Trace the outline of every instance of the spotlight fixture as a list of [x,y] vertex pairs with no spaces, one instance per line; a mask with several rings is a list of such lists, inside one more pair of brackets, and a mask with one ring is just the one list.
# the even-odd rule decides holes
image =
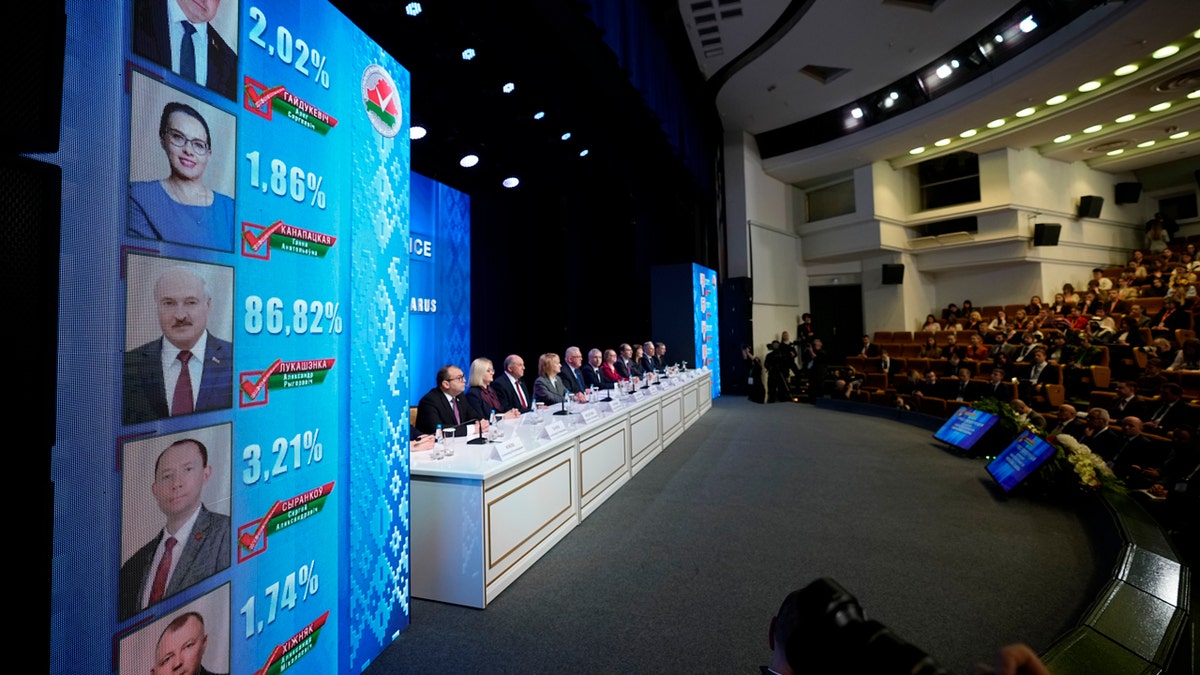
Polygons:
[[1191,92],[1187,94],[1186,98],[1190,100],[1200,98],[1200,89]]
[[1098,124],[1087,127],[1083,131],[1083,133],[1089,134],[1098,132],[1103,129],[1103,125]]
[[1123,76],[1131,74],[1137,71],[1140,67],[1136,64],[1129,64],[1119,68],[1114,71],[1114,75],[1119,76]]
[[502,87],[502,92],[506,94],[512,93],[515,89],[515,84],[512,82],[507,82]]
[[467,154],[460,159],[459,164],[464,168],[470,168],[476,166],[480,161],[478,156],[473,154]]
[[1081,84],[1078,88],[1078,92],[1084,93],[1092,91],[1097,89],[1101,87],[1101,82],[1094,80]]
[[418,2],[411,2],[406,5],[405,10],[407,15],[414,17],[418,15],[422,12],[422,5]]
[[1173,140],[1178,140],[1188,136],[1190,132],[1188,131],[1181,131],[1170,135],[1169,138]]
[[541,111],[539,111],[532,116],[536,120],[540,120],[544,118],[545,116],[545,112]]
[[1167,45],[1153,52],[1151,56],[1155,59],[1163,59],[1174,55],[1179,52],[1179,47],[1175,45]]
[[958,135],[964,139],[973,137],[979,132],[975,129],[968,129]]
[[923,146],[919,146],[910,150],[909,153],[911,155],[918,155],[923,153],[927,149]]
[[950,66],[946,64],[942,64],[935,70],[936,74],[939,78],[944,79],[949,77],[952,71]]
[[1035,108],[1031,107],[1027,107],[1015,113],[1015,117],[1022,118],[1027,117],[1034,114],[1036,112]]
[[951,143],[951,139],[947,138],[943,138],[935,142],[934,145],[937,147],[943,147]]
[[503,187],[511,189],[516,187],[520,184],[520,180],[516,176],[512,176],[504,179],[502,182]]
[[851,116],[855,119],[860,119],[864,116],[863,110],[859,107],[854,107],[850,112]]
[[1038,27],[1038,25],[1031,14],[1029,15],[1018,24],[1020,29],[1024,33],[1029,33]]
[[1137,118],[1135,114],[1126,114],[1115,119],[1115,123],[1126,123],[1132,121]]
[[1145,148],[1153,146],[1157,142],[1153,140],[1149,140],[1137,144],[1137,148]]
[[1161,112],[1166,110],[1171,107],[1171,102],[1162,102],[1150,107],[1149,110],[1152,112]]
[[580,157],[584,157],[588,156],[589,152],[589,150],[587,149],[583,149],[579,154]]
[[1002,126],[1006,123],[1006,120],[1002,118],[989,122],[986,126],[990,129],[998,128]]
[[468,61],[472,60],[476,55],[476,51],[472,48],[464,49],[461,55],[463,60]]
[[1055,143],[1063,143],[1070,140],[1072,138],[1072,134],[1065,134],[1057,137],[1052,141]]
[[410,140],[419,140],[423,138],[427,135],[427,130],[421,126],[415,125],[410,128]]
[[1107,156],[1116,156],[1124,153],[1124,149],[1116,149],[1106,153]]
[[562,133],[561,140],[565,141],[570,139],[571,137],[571,132],[567,132],[563,134]]
[[1068,97],[1064,94],[1060,94],[1050,98],[1046,102],[1047,105],[1052,106],[1060,104],[1066,101]]

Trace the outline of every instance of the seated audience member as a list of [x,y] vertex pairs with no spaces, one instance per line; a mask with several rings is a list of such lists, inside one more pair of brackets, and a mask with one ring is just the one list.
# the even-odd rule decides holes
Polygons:
[[1103,306],[1098,298],[1097,294],[1091,291],[1086,291],[1079,306],[1080,313],[1087,317],[1094,315],[1097,308]]
[[988,330],[988,322],[984,321],[979,311],[972,311],[963,325],[963,330],[971,332],[984,332]]
[[1124,481],[1140,473],[1140,467],[1152,464],[1158,461],[1160,453],[1149,439],[1142,434],[1143,424],[1141,420],[1134,416],[1127,416],[1121,420],[1121,441],[1115,448],[1111,457],[1105,458],[1109,466],[1117,477]]
[[1106,406],[1111,419],[1120,419],[1130,416],[1142,418],[1146,412],[1144,406],[1137,396],[1137,388],[1135,383],[1130,381],[1118,381],[1115,386],[1116,398]]
[[1176,427],[1185,425],[1194,427],[1195,423],[1191,411],[1182,399],[1182,390],[1180,386],[1172,382],[1168,382],[1160,387],[1160,394],[1158,402],[1151,402],[1145,409],[1147,416],[1143,426],[1146,431],[1159,435],[1167,435]]
[[1127,484],[1134,489],[1148,488],[1153,496],[1165,497],[1170,490],[1194,477],[1200,464],[1200,446],[1195,442],[1196,430],[1188,426],[1180,426],[1175,429],[1170,447],[1160,460],[1151,464],[1131,466],[1132,472]]
[[972,374],[969,368],[960,368],[957,373],[957,379],[951,382],[949,395],[952,400],[963,402],[975,401],[979,399],[980,383],[972,381]]
[[960,319],[962,315],[956,304],[950,303],[946,309],[942,310],[942,319],[948,323],[953,323]]
[[1019,399],[1015,399],[1009,404],[1014,412],[1019,423],[1033,426],[1039,429],[1044,429],[1046,425],[1045,417],[1035,411],[1023,401]]
[[1132,282],[1132,276],[1127,274],[1123,274],[1118,280],[1117,286],[1110,292],[1108,297],[1105,302],[1105,307],[1109,314],[1123,314],[1128,312],[1130,302],[1137,297],[1137,291]]
[[940,350],[940,358],[944,358],[949,359],[951,355],[956,355],[960,360],[964,357],[966,348],[957,342],[957,333],[951,333],[948,337],[947,345]]
[[1070,361],[1073,353],[1073,348],[1067,344],[1067,337],[1062,333],[1055,333],[1049,338],[1047,346],[1047,360],[1053,364],[1064,364]]
[[931,369],[925,373],[923,379],[916,386],[913,392],[913,396],[918,399],[924,397],[945,398],[946,390],[945,386],[939,380],[936,372]]
[[1147,316],[1143,305],[1139,303],[1131,303],[1130,306],[1129,311],[1126,316],[1135,318],[1138,327],[1150,327],[1151,323],[1151,318]]
[[1029,331],[1035,328],[1034,321],[1027,313],[1024,308],[1018,308],[1009,322],[1012,329],[1018,331]]
[[887,349],[881,349],[881,355],[878,364],[880,372],[890,375],[894,374],[898,371],[898,366],[896,362],[892,360]]
[[1045,350],[1038,349],[1033,352],[1032,365],[1028,376],[1019,383],[1020,394],[1022,398],[1032,400],[1038,395],[1043,393],[1047,384],[1059,384],[1057,370],[1047,363]]
[[523,358],[513,353],[504,359],[504,373],[492,383],[492,387],[496,392],[505,411],[515,409],[522,414],[532,410],[533,403],[532,394],[528,386],[523,379],[525,368]]
[[1007,332],[1011,329],[1005,311],[999,310],[996,316],[989,324],[987,330],[991,332]]
[[1144,348],[1145,352],[1159,359],[1165,364],[1172,364],[1177,356],[1177,350],[1175,350],[1172,343],[1166,337],[1159,337],[1153,339],[1150,345]]
[[1144,346],[1144,338],[1139,328],[1137,319],[1134,315],[1130,314],[1122,318],[1121,329],[1116,333],[1111,344],[1133,347],[1139,347]]
[[933,314],[928,314],[924,324],[921,326],[920,331],[927,332],[938,332],[941,328],[941,326]]
[[1113,287],[1112,280],[1104,276],[1104,271],[1100,268],[1094,268],[1092,271],[1092,280],[1097,282],[1097,285],[1100,290],[1105,291],[1109,290]]
[[1187,329],[1189,325],[1189,319],[1185,310],[1181,309],[1174,299],[1167,297],[1164,302],[1162,311],[1151,320],[1151,332],[1164,331],[1173,337],[1175,329]]
[[1054,436],[1065,435],[1077,439],[1083,437],[1085,427],[1084,423],[1077,419],[1077,411],[1072,405],[1064,404],[1057,409],[1054,425],[1047,430],[1047,436]]
[[600,368],[600,375],[602,384],[608,385],[603,388],[609,389],[614,388],[616,384],[627,381],[628,377],[623,377],[616,368],[617,358],[616,350],[608,349],[603,354],[603,362]]
[[1032,362],[1034,352],[1039,349],[1044,349],[1041,345],[1036,342],[1036,333],[1028,332],[1021,335],[1021,344],[1011,356],[1013,363]]
[[1068,308],[1062,293],[1056,293],[1054,300],[1048,308],[1051,314],[1058,315],[1065,315]]
[[1200,340],[1193,338],[1184,341],[1182,347],[1176,354],[1174,359],[1166,369],[1168,371],[1176,371],[1180,370],[1189,371],[1195,371],[1200,370]]
[[967,299],[968,300],[964,300],[959,312],[959,317],[960,321],[968,317],[971,313],[975,311],[973,304],[971,300]]
[[990,336],[994,343],[989,349],[989,354],[994,363],[999,356],[1003,355],[1008,358],[1017,351],[1018,347],[1010,342],[1011,338],[1015,337],[1015,334],[999,333],[995,333]]
[[1115,449],[1121,442],[1118,434],[1110,429],[1108,412],[1104,408],[1094,407],[1088,410],[1085,423],[1085,435],[1081,438],[1077,438],[1081,443],[1102,457],[1110,457]]
[[[474,422],[483,418],[462,394],[466,383],[466,378],[460,368],[452,365],[445,365],[437,372],[437,385],[421,398],[418,405],[416,427],[422,434],[433,434],[439,426],[445,429],[455,429],[456,433],[463,434],[475,429]],[[481,426],[484,430],[487,426],[486,419]]]
[[539,357],[538,376],[534,384],[533,395],[535,400],[544,402],[548,404],[560,404],[567,400],[571,395],[563,381],[559,376],[561,369],[559,358],[556,354],[547,353]]
[[1078,337],[1079,344],[1072,352],[1064,367],[1063,372],[1065,380],[1064,384],[1069,396],[1086,396],[1087,392],[1084,380],[1091,376],[1091,367],[1099,364],[1102,358],[1102,353],[1099,348],[1091,344],[1090,336],[1085,333]]
[[1160,275],[1148,277],[1150,280],[1148,285],[1143,285],[1139,292],[1140,297],[1162,298],[1166,298],[1169,289],[1164,278]]
[[931,336],[926,338],[925,343],[922,348],[918,353],[918,358],[934,359],[941,358],[941,350],[937,345],[935,337]]
[[862,342],[859,355],[870,358],[875,358],[879,356],[879,347],[872,343],[870,336],[866,334],[862,335]]
[[1004,368],[994,367],[990,373],[988,382],[983,384],[979,389],[979,398],[994,398],[1003,402],[1007,402],[1013,399],[1012,389],[1009,383],[1005,379],[1005,374]]
[[518,417],[520,413],[514,409],[506,409],[492,385],[494,377],[493,363],[489,359],[480,357],[474,360],[471,365],[468,383],[470,388],[464,396],[474,409],[484,416],[489,418],[492,411],[510,418]]
[[1025,308],[1028,315],[1033,316],[1039,315],[1044,309],[1048,309],[1043,303],[1040,296],[1035,295],[1031,297],[1029,304]]
[[989,359],[990,355],[988,347],[983,344],[982,337],[978,334],[972,334],[969,339],[969,343],[965,350],[965,358],[969,360],[980,361],[985,361]]
[[1062,286],[1062,294],[1064,303],[1070,306],[1075,306],[1079,304],[1081,300],[1080,296],[1076,292],[1072,284],[1067,283]]
[[601,368],[603,364],[603,356],[601,351],[597,348],[592,348],[588,354],[588,363],[582,367],[583,379],[582,383],[585,389],[589,389],[593,387],[604,389],[612,389],[611,382],[606,384],[601,374]]
[[1158,395],[1162,386],[1169,381],[1162,374],[1162,362],[1157,358],[1149,358],[1147,363],[1141,374],[1137,377],[1136,384],[1137,393],[1141,396],[1149,397]]
[[961,369],[965,369],[971,372],[972,368],[966,365],[963,360],[959,358],[958,353],[951,351],[942,368],[942,377],[956,377]]

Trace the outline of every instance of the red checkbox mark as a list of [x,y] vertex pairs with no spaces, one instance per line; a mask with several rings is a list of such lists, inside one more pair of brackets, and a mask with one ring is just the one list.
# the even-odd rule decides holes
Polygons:
[[241,388],[250,400],[256,399],[261,393],[263,388],[266,387],[270,377],[279,369],[282,364],[282,359],[277,359],[269,368],[262,372],[256,380],[246,380],[241,382]]
[[282,502],[277,500],[266,515],[259,522],[253,533],[245,530],[239,537],[239,544],[247,551],[253,551],[258,545],[262,538],[265,534],[267,525],[281,510]]
[[255,108],[263,108],[261,107],[286,89],[282,86],[278,86],[267,89],[260,94],[256,93],[251,85],[246,85],[246,96]]
[[284,222],[281,220],[276,221],[256,235],[248,229],[243,230],[243,237],[252,250],[258,251],[264,243],[284,226]]

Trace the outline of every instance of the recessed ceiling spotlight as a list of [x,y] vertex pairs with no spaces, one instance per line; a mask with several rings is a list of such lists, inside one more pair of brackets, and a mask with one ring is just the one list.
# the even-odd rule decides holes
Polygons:
[[999,34],[996,34],[993,39],[997,43],[1003,43],[1004,39],[1003,35]]
[[532,116],[536,120],[540,120],[544,118],[545,117],[545,113],[543,111],[539,111]]
[[1139,69],[1139,66],[1135,64],[1129,64],[1119,68],[1114,71],[1114,75],[1119,76],[1123,76],[1131,74],[1135,72]]
[[1189,135],[1190,132],[1186,131],[1181,131],[1170,135],[1169,138],[1175,140],[1181,139]]
[[1003,126],[1007,121],[1002,118],[988,122],[986,126],[990,129],[994,129]]
[[1124,153],[1124,149],[1116,149],[1106,153],[1107,156],[1116,156]]
[[893,101],[898,100],[899,96],[898,92],[893,91],[888,94],[888,98]]
[[1171,102],[1163,102],[1150,107],[1149,110],[1152,112],[1159,112],[1167,110],[1171,107]]
[[1022,32],[1027,33],[1031,32],[1038,27],[1038,25],[1031,14],[1019,23],[1019,27]]
[[410,140],[418,140],[423,138],[427,135],[427,131],[424,127],[415,125],[410,128]]
[[894,106],[894,100],[890,97],[883,100],[882,105],[885,109],[889,109]]
[[571,138],[571,134],[572,133],[569,132],[562,134],[560,138],[564,141],[568,140]]
[[1088,134],[1099,132],[1098,131],[1102,130],[1103,126],[1104,125],[1098,124],[1087,127],[1082,132]]
[[1200,98],[1200,90],[1194,90],[1188,94],[1186,98],[1190,100],[1193,99]]
[[418,2],[411,2],[406,5],[405,10],[407,15],[412,16],[416,16],[420,14],[422,10],[422,5]]
[[1036,112],[1035,108],[1031,107],[1027,107],[1015,113],[1015,117],[1022,118],[1027,117],[1034,114]]
[[1137,148],[1145,148],[1153,146],[1157,142],[1153,140],[1148,140],[1137,144]]
[[588,156],[589,152],[589,150],[587,149],[583,149],[579,154],[580,157],[584,157]]
[[516,176],[505,178],[502,182],[503,187],[508,188],[514,188],[518,186],[520,182]]
[[479,163],[479,157],[473,154],[469,154],[462,157],[459,162],[460,166],[467,168],[471,168]]
[[935,147],[943,147],[951,143],[951,139],[947,138],[943,138],[935,142]]
[[1137,118],[1135,114],[1127,114],[1122,116],[1115,119],[1115,122],[1120,123],[1126,123]]
[[946,64],[942,64],[935,71],[937,76],[942,79],[948,78],[952,71],[950,66]]
[[1152,53],[1152,57],[1155,59],[1160,59],[1167,58],[1174,55],[1179,52],[1179,47],[1175,45],[1168,45],[1159,49]]
[[960,67],[960,62],[956,59],[952,59],[950,63],[950,64],[952,68],[956,69]]
[[507,82],[502,87],[502,92],[506,94],[512,93],[515,89],[515,84],[511,82]]
[[855,119],[860,119],[864,116],[863,110],[859,107],[854,107],[850,112],[851,116]]
[[1072,134],[1065,134],[1057,137],[1052,141],[1055,143],[1063,143],[1070,140],[1072,138]]
[[1047,105],[1052,106],[1060,104],[1066,101],[1068,98],[1065,94],[1061,94],[1053,97],[1047,100],[1046,103]]
[[926,148],[922,146],[911,149],[909,152],[910,155],[916,155],[920,154],[924,152]]
[[960,138],[965,138],[963,139],[969,138],[974,136],[979,132],[975,129],[969,129],[959,134]]
[[1082,84],[1078,87],[1078,91],[1082,93],[1088,92],[1092,91],[1101,87],[1101,82],[1093,80]]
[[472,60],[476,55],[476,51],[472,48],[468,48],[463,51],[461,55],[463,60],[468,61]]

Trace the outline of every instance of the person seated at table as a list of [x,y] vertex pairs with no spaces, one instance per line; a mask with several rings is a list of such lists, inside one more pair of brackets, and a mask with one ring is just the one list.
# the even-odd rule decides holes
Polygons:
[[560,377],[561,363],[557,354],[547,353],[539,356],[538,369],[538,376],[534,384],[533,395],[536,400],[550,404],[561,404],[571,396],[564,381]]
[[632,347],[632,355],[630,369],[630,376],[636,378],[642,378],[645,372],[644,363],[644,346],[635,343]]
[[505,409],[497,393],[491,386],[494,379],[494,366],[490,359],[481,357],[474,360],[471,365],[468,383],[470,387],[465,396],[468,402],[478,411],[489,418],[492,411],[502,415],[506,418],[519,418],[520,412],[514,409]]
[[477,428],[476,421],[483,420],[478,429],[486,430],[488,423],[463,395],[466,379],[461,369],[453,365],[446,365],[438,370],[435,387],[423,396],[419,402],[416,423],[416,427],[421,433],[434,434],[439,426],[445,429],[455,429],[456,434],[464,434]]
[[607,385],[605,388],[611,388],[618,383],[627,381],[629,379],[621,375],[616,369],[617,355],[616,351],[612,349],[606,349],[603,354],[603,362],[600,368],[600,372],[601,382]]

